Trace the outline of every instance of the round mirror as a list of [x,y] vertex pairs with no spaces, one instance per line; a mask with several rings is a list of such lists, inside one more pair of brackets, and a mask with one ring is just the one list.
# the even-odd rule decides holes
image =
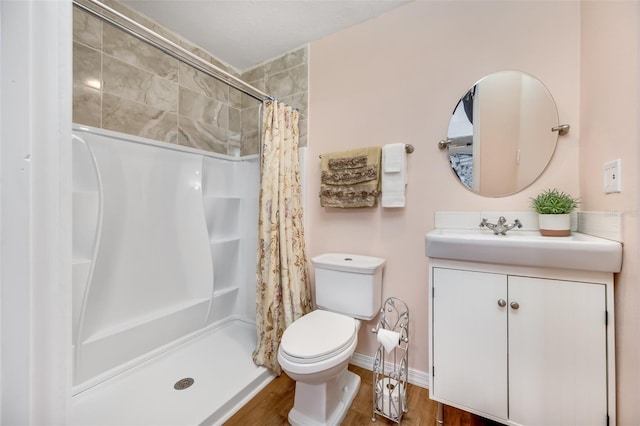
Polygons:
[[498,197],[514,194],[531,185],[545,169],[555,150],[557,139],[558,114],[554,100],[545,86],[533,76],[517,71],[502,71],[485,76],[460,98],[455,107],[449,125],[447,135],[449,158],[453,172],[467,188],[480,195]]

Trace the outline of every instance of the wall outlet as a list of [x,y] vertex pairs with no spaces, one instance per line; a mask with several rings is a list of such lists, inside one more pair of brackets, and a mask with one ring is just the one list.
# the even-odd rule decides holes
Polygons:
[[605,193],[612,193],[621,192],[621,158],[613,161],[605,163],[603,167],[604,175],[604,185],[603,189]]

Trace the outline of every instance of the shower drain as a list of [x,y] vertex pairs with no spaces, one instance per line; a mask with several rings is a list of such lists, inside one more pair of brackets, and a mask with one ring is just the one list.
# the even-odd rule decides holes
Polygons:
[[178,380],[174,385],[174,389],[177,390],[183,390],[189,388],[194,383],[194,379],[192,378],[185,378]]

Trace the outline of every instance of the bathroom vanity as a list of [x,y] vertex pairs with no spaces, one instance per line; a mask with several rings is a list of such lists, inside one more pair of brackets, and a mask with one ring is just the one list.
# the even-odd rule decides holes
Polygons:
[[[566,238],[542,237],[533,233],[514,231],[503,236],[476,230],[446,232],[440,228],[426,235],[426,253],[429,257],[430,367],[431,376],[430,397],[435,400],[506,424],[521,425],[615,425],[615,383],[613,274],[621,269],[621,243],[576,233]],[[592,256],[600,257],[601,263],[593,262]],[[451,249],[457,245],[465,250]]]
[[[544,237],[540,235],[537,215],[530,211],[520,212],[435,212],[435,229],[426,235],[426,254],[429,258],[429,345],[430,397],[439,402],[438,421],[442,423],[442,404],[450,405],[505,424],[534,426],[551,425],[612,425],[616,423],[614,319],[614,274],[621,269],[622,246],[620,242],[621,216],[615,213],[587,212],[572,213],[573,234],[566,237]],[[523,72],[506,70],[480,78],[458,101],[450,120],[446,138],[437,145],[447,152],[447,159],[455,176],[470,191],[484,197],[503,197],[520,192],[538,179],[548,165],[556,149],[559,135],[567,135],[570,126],[559,122],[558,110],[552,95],[538,79]]]

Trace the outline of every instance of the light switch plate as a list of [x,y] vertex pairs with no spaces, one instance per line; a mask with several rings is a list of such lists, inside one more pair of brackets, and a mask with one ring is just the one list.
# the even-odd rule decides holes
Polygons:
[[613,161],[605,163],[603,167],[604,175],[604,185],[603,189],[605,193],[616,193],[621,192],[621,158]]

